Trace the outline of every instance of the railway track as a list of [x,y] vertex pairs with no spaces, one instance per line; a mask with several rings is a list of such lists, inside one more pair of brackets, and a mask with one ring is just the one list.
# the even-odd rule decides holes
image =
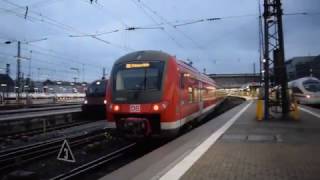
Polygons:
[[59,175],[55,177],[51,178],[51,180],[62,180],[71,179],[76,177],[83,173],[84,173],[88,172],[108,163],[109,162],[118,158],[125,154],[126,152],[130,150],[136,146],[136,143],[132,143],[130,144],[125,146],[113,152],[103,156],[99,158],[82,165],[67,172]]
[[[32,161],[36,160],[56,154],[60,148],[62,143],[65,138],[59,138],[51,140],[24,146],[0,151],[0,172],[6,171]],[[91,142],[97,140],[104,138],[104,130],[93,132],[88,134],[84,134],[70,137],[67,138],[71,147],[75,147],[82,146]]]
[[65,105],[63,106],[59,106],[45,107],[29,108],[16,109],[10,110],[2,110],[0,111],[0,115],[6,115],[13,114],[26,113],[35,112],[46,111],[62,109],[80,108],[81,108],[81,105]]
[[27,112],[12,114],[8,114],[0,115],[0,122],[16,121],[20,121],[20,120],[37,118],[53,116],[58,115],[68,114],[80,112],[82,111],[80,107],[76,108],[70,108],[60,109],[48,110],[32,112]]
[[41,134],[54,131],[57,130],[65,129],[67,128],[81,125],[94,122],[95,121],[82,121],[80,122],[75,122],[63,124],[58,125],[54,126],[50,126],[46,128],[45,133],[44,130],[45,129],[41,128],[33,129],[28,131],[24,131],[9,133],[0,136],[3,138],[14,139],[18,139],[24,136],[26,136],[28,137]]
[[65,123],[68,123],[70,118],[77,118],[77,117],[81,111],[81,105],[72,105],[72,106],[36,108],[32,109],[9,110],[5,111],[0,111],[0,127],[4,129],[0,134],[1,139],[11,136],[10,139],[16,139],[15,136],[19,137],[19,134],[28,136],[32,135],[39,134],[43,131],[50,131],[60,129],[77,125],[77,123],[68,125]]

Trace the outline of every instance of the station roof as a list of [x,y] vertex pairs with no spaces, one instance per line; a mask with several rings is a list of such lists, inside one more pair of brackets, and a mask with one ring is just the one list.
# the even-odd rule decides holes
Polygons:
[[219,87],[228,89],[231,88],[240,88],[248,84],[253,84],[259,82],[260,78],[260,74],[256,73],[255,74],[251,73],[244,73],[242,74],[209,74],[208,76],[214,80],[217,84]]

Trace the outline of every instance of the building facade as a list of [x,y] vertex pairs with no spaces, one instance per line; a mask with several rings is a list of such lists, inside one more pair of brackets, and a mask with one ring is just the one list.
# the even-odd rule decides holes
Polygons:
[[295,57],[290,59],[285,62],[287,71],[288,80],[291,81],[300,78],[310,76],[320,79],[320,55],[316,56],[309,56]]

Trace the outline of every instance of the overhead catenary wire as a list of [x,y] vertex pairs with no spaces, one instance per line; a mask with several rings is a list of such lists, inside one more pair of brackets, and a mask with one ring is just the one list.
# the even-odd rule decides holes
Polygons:
[[[131,0],[136,6],[139,10],[140,9],[143,14],[145,14],[145,16],[147,16],[151,21],[155,23],[155,25],[161,25],[161,23],[157,22],[157,20],[155,19],[150,15],[149,14],[146,10],[139,5],[135,0]],[[161,30],[168,36],[170,40],[176,44],[179,48],[184,49],[183,45],[172,36],[169,32],[164,29]]]
[[[31,57],[33,58],[28,58],[28,62],[29,61],[32,60],[32,63],[33,65],[31,69],[36,69],[36,70],[40,68],[40,69],[44,70],[44,69],[48,71],[55,72],[64,73],[73,74],[73,70],[72,72],[70,69],[75,66],[73,65],[66,66],[65,64],[62,68],[62,69],[49,68],[48,66],[41,66],[44,65],[61,65],[61,63],[57,62],[52,62],[47,60],[35,58],[36,57]],[[4,57],[6,58],[6,62],[10,64],[10,61],[14,61],[16,57],[12,54],[11,54],[0,52],[0,56]],[[27,71],[29,70],[27,66],[25,66],[21,68]],[[23,61],[23,62],[27,62],[27,61]],[[97,73],[95,74],[99,74],[101,73]],[[11,59],[13,60],[10,60]],[[61,77],[61,74],[60,75]]]
[[107,10],[103,5],[98,2],[98,1],[93,4],[90,3],[89,0],[88,1],[86,0],[82,0],[82,1],[91,5],[93,5],[93,7],[95,7],[102,12],[106,12],[114,18],[118,20],[119,20],[120,23],[125,27],[129,27],[129,25],[124,22],[121,18],[115,16],[115,15],[108,11]]
[[[31,49],[21,48],[21,50],[23,50],[27,51],[32,50],[33,53],[43,55],[52,57],[58,60],[67,60],[66,64],[67,63],[79,64],[83,64],[90,67],[99,68],[100,70],[101,66],[100,65],[96,65],[91,63],[88,63],[88,60],[82,59],[78,57],[74,57],[66,56],[64,53],[55,51],[51,49],[44,48],[40,46],[33,44],[31,44],[29,43],[34,41],[24,42],[23,41],[20,43],[24,43],[28,45],[28,46],[35,47]],[[3,38],[4,41],[17,41],[15,40],[11,40],[5,39]],[[78,59],[77,61],[73,59]],[[44,40],[45,39],[40,39],[40,40]],[[41,51],[45,51],[46,52],[41,52]],[[35,40],[38,41],[40,41],[39,40]],[[37,49],[34,49],[35,48]]]
[[[194,22],[190,21],[190,22],[179,23],[181,22],[177,21],[175,22],[179,22],[175,24],[171,22],[169,23],[172,23],[176,28],[179,27],[193,24],[198,23],[205,22],[201,20],[204,20],[202,19],[198,20],[194,20]],[[289,15],[287,16],[296,15],[310,15],[307,13],[301,12],[303,13],[286,13],[283,15]],[[238,18],[237,16],[231,16],[227,17],[222,18],[224,19],[227,19]],[[105,43],[111,43],[109,42],[105,40]],[[99,34],[95,35],[91,35],[94,36],[99,36]],[[20,17],[22,17],[22,14],[20,14]],[[89,36],[87,35],[82,35],[85,36]],[[98,7],[100,7],[99,5]],[[35,17],[37,17],[36,15]],[[243,17],[245,17],[244,15]],[[40,17],[39,19],[41,19]],[[45,19],[44,17],[43,19]],[[164,22],[163,24],[165,24]],[[100,39],[99,41],[101,41]],[[199,22],[196,22],[197,21]]]
[[162,27],[140,27],[130,26],[132,27],[127,27],[123,29],[117,29],[109,31],[102,32],[94,34],[77,35],[69,35],[69,37],[85,37],[100,36],[104,35],[118,32],[122,31],[126,31],[143,30],[148,30],[161,29],[165,29]]
[[202,49],[202,46],[197,43],[194,39],[184,32],[178,29],[171,23],[165,18],[156,11],[152,9],[152,8],[142,1],[138,0],[137,0],[141,5],[152,13],[167,24],[168,25],[172,27],[183,36],[194,44],[197,48]]
[[[32,10],[29,10],[29,12],[38,16],[42,18],[42,20],[40,20],[40,22],[49,24],[58,28],[65,30],[65,31],[74,32],[81,34],[87,34],[80,31],[69,25],[64,24],[54,19],[37,12]],[[128,48],[127,48],[115,43],[112,43],[108,41],[97,37],[92,36],[90,37],[99,41],[114,47],[121,49],[125,51],[132,50]],[[1,0],[4,2],[13,6],[17,7],[21,9],[25,9],[25,7],[19,5],[7,0]],[[29,20],[28,18],[27,20]],[[39,22],[39,19],[38,20]]]

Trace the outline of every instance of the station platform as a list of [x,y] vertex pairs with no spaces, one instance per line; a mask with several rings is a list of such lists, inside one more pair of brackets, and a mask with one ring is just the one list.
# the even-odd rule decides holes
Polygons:
[[100,179],[155,179],[168,180],[181,179],[185,180],[198,179],[224,179],[228,180],[235,179],[314,179],[320,179],[320,110],[305,106],[300,106],[300,120],[279,120],[257,121],[255,117],[256,107],[256,100],[250,100],[234,108],[186,134],[133,162]]

